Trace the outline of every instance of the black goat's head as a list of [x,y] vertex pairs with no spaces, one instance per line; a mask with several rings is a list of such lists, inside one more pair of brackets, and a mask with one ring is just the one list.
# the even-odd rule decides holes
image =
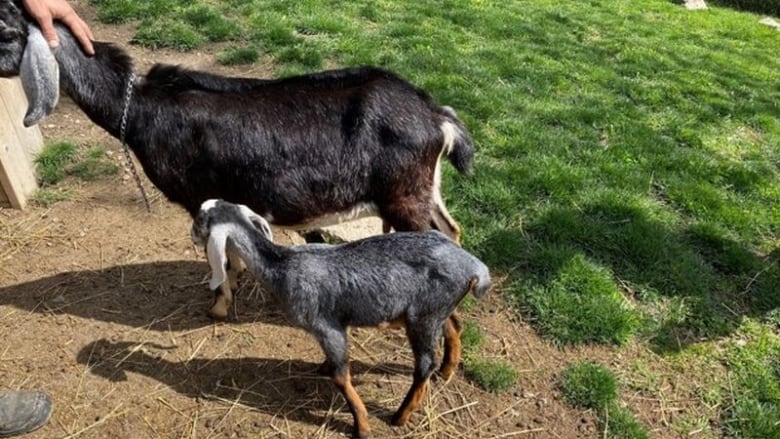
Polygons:
[[25,93],[28,99],[28,109],[23,121],[25,126],[30,126],[36,124],[44,117],[52,112],[59,98],[59,74],[58,65],[51,50],[40,31],[28,18],[24,13],[21,6],[17,0],[0,0],[0,77],[20,76]]
[[16,1],[6,0],[0,0],[0,77],[9,77],[18,75],[27,39],[27,22],[20,6]]

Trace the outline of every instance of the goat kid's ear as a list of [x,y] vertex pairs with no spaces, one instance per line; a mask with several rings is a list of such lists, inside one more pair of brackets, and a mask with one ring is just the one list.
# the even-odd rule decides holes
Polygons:
[[266,220],[258,215],[254,215],[250,218],[252,223],[255,228],[266,237],[269,241],[273,241],[273,235],[270,226]]
[[227,233],[218,229],[214,229],[210,235],[206,247],[207,258],[212,272],[212,277],[209,283],[209,289],[215,290],[224,283],[227,282],[227,275],[226,268],[228,260],[226,252]]
[[49,46],[40,30],[35,25],[28,25],[28,38],[21,62],[20,69],[20,75],[23,87],[28,100],[28,108],[23,122],[26,127],[34,125],[54,110],[59,98],[59,69],[58,64]]

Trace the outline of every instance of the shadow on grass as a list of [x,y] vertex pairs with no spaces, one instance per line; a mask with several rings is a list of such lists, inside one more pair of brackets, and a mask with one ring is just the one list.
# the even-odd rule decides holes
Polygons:
[[[68,314],[84,318],[159,331],[192,329],[210,325],[214,322],[206,314],[214,298],[207,285],[208,266],[205,262],[185,261],[173,261],[114,266],[100,270],[72,271],[0,288],[0,305],[9,305],[30,312],[45,314]],[[255,282],[243,282],[248,276],[242,275],[236,295],[237,317],[231,316],[229,323],[251,323],[257,321],[286,325],[286,321],[276,307],[262,307],[263,298],[249,293]]]
[[[326,423],[346,433],[351,432],[352,425],[338,420],[331,420],[314,412],[328,413],[333,398],[338,392],[330,379],[317,375],[318,364],[297,360],[285,360],[270,358],[214,359],[198,358],[180,362],[171,361],[149,352],[166,351],[166,347],[147,343],[144,350],[134,349],[136,342],[112,342],[102,339],[82,347],[77,356],[78,363],[88,366],[90,372],[113,382],[126,381],[128,371],[148,377],[165,384],[177,392],[193,399],[202,398],[227,401],[231,404],[240,404],[274,416],[284,412],[288,419],[314,425],[322,425]],[[403,374],[411,377],[412,371],[411,367],[394,364],[366,364],[353,360],[352,369],[353,382],[359,392],[361,380],[353,378],[364,374],[382,373]],[[364,400],[370,414],[388,422],[393,413],[393,408],[380,406]]]
[[655,348],[661,351],[677,350],[697,341],[725,336],[735,330],[743,316],[762,317],[780,306],[780,254],[774,252],[765,256],[757,255],[741,243],[729,238],[714,225],[685,225],[674,231],[659,220],[653,218],[647,210],[615,196],[577,209],[552,208],[526,227],[524,233],[514,230],[502,230],[494,233],[482,244],[487,262],[493,268],[512,272],[522,286],[514,289],[523,304],[524,289],[549,286],[564,265],[578,254],[583,254],[596,263],[609,269],[625,294],[633,297],[641,307],[652,307],[665,300],[675,300],[687,309],[681,318],[646,323],[652,330],[647,335]]

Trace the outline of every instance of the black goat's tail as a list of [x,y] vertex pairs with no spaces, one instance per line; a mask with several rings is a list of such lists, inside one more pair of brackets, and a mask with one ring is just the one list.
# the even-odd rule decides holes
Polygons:
[[471,172],[473,165],[475,150],[471,137],[465,126],[451,107],[447,106],[442,106],[439,111],[444,120],[441,125],[441,129],[444,137],[444,152],[454,167],[461,173],[467,174]]

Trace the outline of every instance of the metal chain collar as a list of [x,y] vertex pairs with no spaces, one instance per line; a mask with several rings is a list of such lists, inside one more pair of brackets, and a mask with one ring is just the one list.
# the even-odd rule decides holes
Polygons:
[[129,147],[125,140],[128,114],[133,90],[136,80],[136,75],[132,71],[128,80],[127,87],[125,95],[123,111],[120,126],[120,141],[122,144],[124,155],[133,176],[136,184],[140,191],[145,205],[148,212],[151,212],[150,202],[144,189],[139,175],[130,154]]

